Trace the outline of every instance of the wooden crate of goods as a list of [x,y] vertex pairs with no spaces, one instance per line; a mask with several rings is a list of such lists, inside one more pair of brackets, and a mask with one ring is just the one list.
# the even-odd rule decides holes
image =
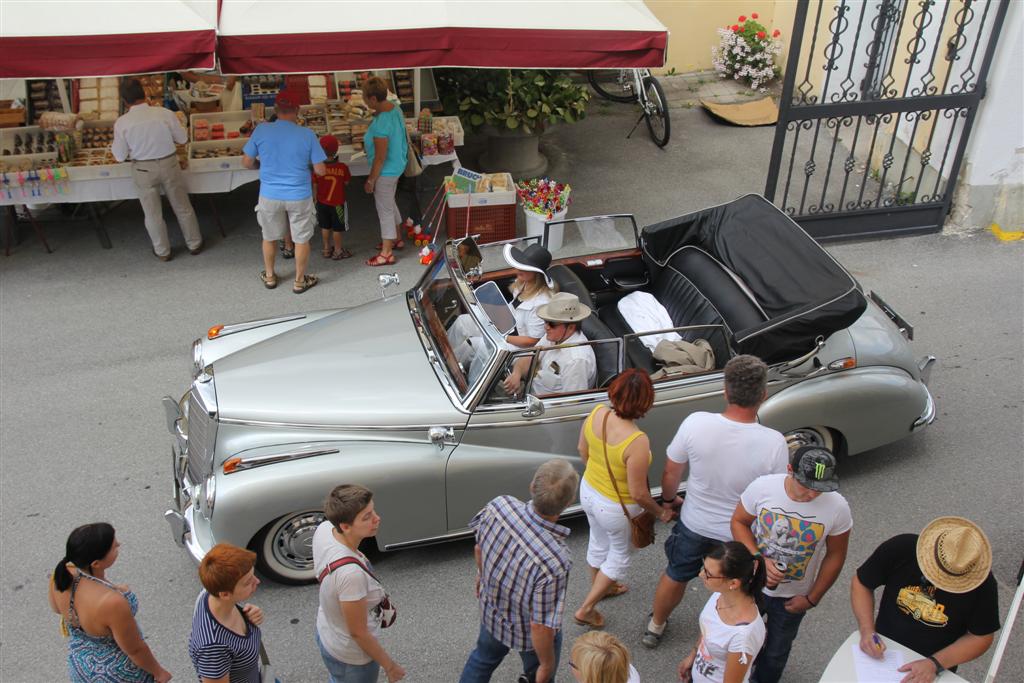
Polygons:
[[197,141],[234,139],[250,136],[254,126],[251,111],[217,112],[191,115],[191,141]]
[[209,172],[229,170],[242,170],[243,147],[248,140],[242,139],[230,139],[228,140],[220,140],[198,141],[191,143],[189,147],[189,170],[196,172]]

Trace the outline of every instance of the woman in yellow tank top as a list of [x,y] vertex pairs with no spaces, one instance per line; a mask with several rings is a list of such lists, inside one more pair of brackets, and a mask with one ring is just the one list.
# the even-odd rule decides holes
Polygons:
[[619,582],[624,579],[630,563],[632,550],[630,523],[622,509],[623,503],[632,518],[645,509],[666,523],[673,518],[673,510],[658,504],[650,495],[647,479],[648,469],[652,459],[648,436],[635,424],[653,405],[654,393],[650,378],[645,372],[631,368],[618,376],[609,387],[610,408],[600,404],[593,410],[581,428],[578,449],[586,467],[580,489],[580,499],[590,527],[587,555],[592,584],[589,594],[573,616],[577,623],[595,628],[604,627],[604,618],[595,608],[602,598],[623,594],[628,589]]

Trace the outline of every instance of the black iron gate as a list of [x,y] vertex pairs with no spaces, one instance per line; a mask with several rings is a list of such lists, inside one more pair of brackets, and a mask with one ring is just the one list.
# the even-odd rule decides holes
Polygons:
[[765,195],[820,240],[877,233],[904,234],[939,231],[949,211],[972,124],[985,91],[986,78],[1010,0],[798,0]]

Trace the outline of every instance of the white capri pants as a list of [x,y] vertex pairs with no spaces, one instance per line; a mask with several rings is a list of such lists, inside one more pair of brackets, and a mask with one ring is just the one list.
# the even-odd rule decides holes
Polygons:
[[395,240],[399,238],[397,227],[401,222],[401,216],[395,200],[399,180],[399,176],[380,176],[375,183],[373,192],[375,206],[379,220],[382,239]]
[[[595,490],[584,478],[580,485],[580,500],[588,520],[590,531],[587,552],[587,563],[615,581],[620,581],[625,578],[634,548],[631,542],[631,525],[626,517],[618,500],[611,500]],[[625,505],[631,517],[637,515],[643,509],[636,503]]]

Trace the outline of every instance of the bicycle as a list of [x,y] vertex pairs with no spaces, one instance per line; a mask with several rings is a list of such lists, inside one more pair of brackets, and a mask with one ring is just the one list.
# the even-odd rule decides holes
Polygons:
[[617,70],[587,70],[587,77],[590,84],[597,94],[611,101],[626,103],[639,102],[642,114],[626,138],[631,137],[641,120],[645,120],[651,137],[655,144],[660,147],[666,146],[669,140],[671,129],[667,100],[660,82],[646,69],[621,69]]

